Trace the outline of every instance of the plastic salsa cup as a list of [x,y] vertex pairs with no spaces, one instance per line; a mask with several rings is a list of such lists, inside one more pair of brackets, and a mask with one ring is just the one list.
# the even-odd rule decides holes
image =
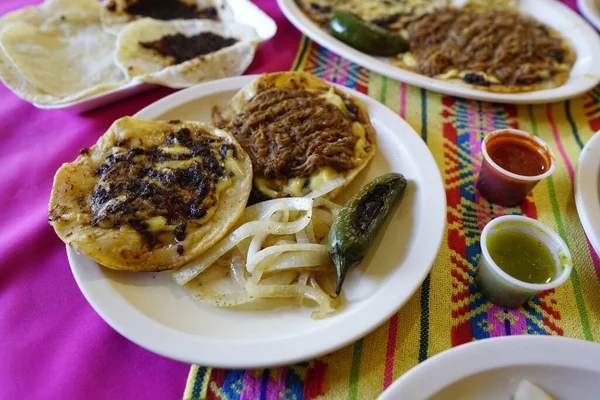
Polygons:
[[[540,292],[558,287],[568,279],[572,270],[572,261],[570,252],[567,246],[560,236],[545,225],[534,219],[521,216],[511,215],[497,218],[489,222],[482,231],[480,243],[481,247],[481,255],[475,278],[475,283],[482,294],[491,302],[497,305],[508,308],[517,308],[527,302]],[[492,258],[488,249],[489,237],[503,230],[516,230],[531,235],[544,245],[549,250],[554,260],[556,270],[550,282],[541,284],[524,282],[503,271]],[[522,268],[528,268],[525,264]]]
[[483,160],[477,184],[480,193],[491,202],[504,206],[517,206],[537,184],[541,180],[546,178],[552,174],[555,168],[554,156],[548,146],[539,138],[527,132],[513,129],[504,129],[491,132],[484,139],[482,145]]

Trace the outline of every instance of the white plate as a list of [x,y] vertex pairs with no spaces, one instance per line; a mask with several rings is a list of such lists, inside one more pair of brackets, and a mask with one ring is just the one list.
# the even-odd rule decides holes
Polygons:
[[600,255],[600,193],[599,189],[600,169],[600,130],[587,142],[580,155],[577,166],[575,185],[575,197],[576,205],[581,222],[589,240],[597,254]]
[[577,53],[577,60],[573,67],[570,78],[565,84],[557,88],[524,93],[509,94],[493,93],[469,88],[465,86],[436,79],[402,69],[393,65],[385,58],[374,57],[358,51],[336,39],[312,21],[303,13],[294,0],[277,0],[280,8],[292,24],[317,43],[368,69],[409,84],[442,93],[471,99],[504,103],[512,103],[527,104],[552,102],[574,97],[591,89],[600,82],[600,73],[597,66],[600,65],[600,38],[587,22],[568,7],[558,1],[520,0],[519,4],[524,12],[534,15],[538,20],[558,30],[572,43]]
[[[143,92],[158,86],[134,79],[125,86],[98,94],[90,97],[68,103],[53,105],[34,104],[35,107],[42,109],[69,109],[78,113],[82,113],[129,97]],[[252,26],[256,31],[262,43],[272,38],[276,33],[277,27],[273,19],[248,0],[227,0],[233,11],[233,17],[235,22]]]
[[[423,141],[407,123],[381,103],[355,91],[342,89],[359,98],[368,108],[372,122],[377,132],[378,150],[374,159],[349,187],[344,197],[354,193],[363,185],[375,177],[390,171],[401,171],[409,182],[406,193],[399,208],[389,221],[362,266],[349,273],[344,289],[347,303],[335,316],[317,321],[309,317],[312,308],[282,307],[259,311],[250,309],[221,309],[207,306],[195,300],[171,280],[170,273],[122,273],[103,268],[84,255],[78,255],[68,247],[67,252],[74,277],[87,300],[103,319],[116,330],[135,343],[161,355],[186,362],[225,368],[252,368],[287,364],[316,357],[351,343],[382,324],[406,302],[419,287],[429,271],[439,249],[445,225],[445,194],[440,174],[434,159]],[[211,82],[178,92],[158,101],[136,114],[139,118],[152,119],[210,120],[211,108],[215,105],[223,105],[241,88],[255,77],[244,76]]]
[[577,3],[578,7],[583,15],[598,29],[600,30],[600,2],[597,0],[578,0]]
[[597,398],[600,388],[600,345],[596,343],[559,337],[541,336],[513,336],[481,340],[456,347],[436,355],[409,371],[396,381],[380,396],[378,400],[412,399],[447,400],[507,400],[512,399],[518,385],[522,380],[526,379],[543,389],[558,400],[588,400]]

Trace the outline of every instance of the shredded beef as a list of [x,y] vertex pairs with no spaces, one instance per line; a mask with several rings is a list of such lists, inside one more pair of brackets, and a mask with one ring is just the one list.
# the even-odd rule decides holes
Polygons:
[[[243,112],[239,114],[230,122],[228,127],[251,157],[256,175],[271,179],[286,179],[296,177],[306,177],[320,167],[331,167],[340,173],[355,168],[354,149],[357,139],[352,132],[352,122],[358,117],[350,112],[344,112],[317,95],[323,93],[313,93],[300,89],[290,89],[270,88],[259,92],[249,103]],[[359,109],[354,105],[350,109],[356,113]]]
[[[568,49],[560,38],[550,35],[548,28],[528,17],[512,12],[496,10],[482,11],[454,8],[445,8],[428,14],[408,27],[411,49],[418,62],[417,70],[421,73],[430,76],[440,75],[452,69],[483,73],[494,76],[505,85],[530,85],[544,80],[556,73],[554,61],[563,62]],[[490,85],[485,79],[467,73],[465,81],[477,85]]]

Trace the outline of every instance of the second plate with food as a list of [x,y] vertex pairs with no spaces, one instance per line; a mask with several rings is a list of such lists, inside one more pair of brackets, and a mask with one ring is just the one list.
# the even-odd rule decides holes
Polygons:
[[[392,64],[387,58],[371,56],[353,48],[335,38],[328,32],[310,19],[301,9],[295,0],[278,0],[278,4],[287,18],[309,38],[340,55],[368,69],[397,80],[440,93],[477,100],[521,104],[547,103],[571,98],[582,94],[596,86],[600,81],[600,76],[596,67],[600,62],[600,37],[587,22],[568,7],[558,1],[522,0],[518,1],[520,12],[531,15],[539,21],[553,28],[570,42],[576,53],[576,59],[568,79],[563,85],[554,88],[518,93],[498,93],[475,89],[458,83],[436,79],[400,68]],[[326,2],[314,3],[320,12],[331,12],[331,6],[323,7],[322,4],[336,2]]]
[[600,30],[600,2],[597,0],[578,0],[577,4],[582,13],[596,28]]
[[[291,305],[270,306],[265,308],[214,308],[200,303],[173,281],[171,273],[134,273],[115,271],[100,266],[93,260],[67,247],[67,252],[74,277],[87,300],[103,319],[116,330],[135,343],[161,355],[181,361],[225,368],[253,368],[287,364],[316,357],[340,348],[363,336],[380,325],[408,301],[428,274],[441,244],[445,223],[445,194],[440,174],[434,158],[421,138],[404,120],[380,103],[363,94],[340,87],[342,91],[355,97],[365,105],[376,132],[377,153],[370,163],[335,200],[344,201],[373,179],[388,172],[401,172],[409,182],[400,205],[389,218],[362,264],[348,274],[344,288],[345,301],[334,315],[320,320],[311,319],[311,308]],[[247,76],[211,82],[178,92],[156,102],[134,116],[148,120],[177,120],[210,121],[213,107],[225,105],[242,88],[256,77]]]
[[577,166],[575,185],[575,199],[578,213],[586,234],[592,246],[598,255],[600,252],[600,221],[597,219],[600,214],[600,130],[587,142],[580,155]]

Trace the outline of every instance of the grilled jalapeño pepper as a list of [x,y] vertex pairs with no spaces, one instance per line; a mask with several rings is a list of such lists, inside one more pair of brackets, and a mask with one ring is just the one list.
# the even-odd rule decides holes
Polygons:
[[337,272],[336,295],[339,295],[348,270],[360,264],[374,240],[378,231],[382,227],[389,211],[399,200],[405,190],[407,182],[403,175],[396,173],[389,173],[375,179],[366,185],[343,206],[335,219],[328,236],[328,253],[335,265]]
[[392,56],[409,50],[409,43],[402,37],[376,25],[365,21],[350,12],[343,10],[337,10],[330,21],[329,25],[333,36],[352,47],[365,53],[381,56]]

